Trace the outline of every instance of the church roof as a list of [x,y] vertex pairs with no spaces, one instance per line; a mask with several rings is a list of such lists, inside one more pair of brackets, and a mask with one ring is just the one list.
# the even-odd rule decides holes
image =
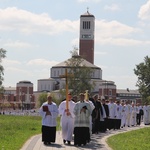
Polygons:
[[89,12],[88,10],[87,12],[81,15],[80,17],[93,17],[95,16],[90,13]]
[[[84,66],[92,68],[100,69],[102,68],[98,67],[95,65],[82,58],[82,60],[83,60],[80,65],[80,66]],[[66,63],[66,62],[70,60],[71,59],[68,59],[52,67],[53,68],[66,67],[68,67]],[[77,58],[81,58],[81,56],[76,56]],[[76,57],[75,56],[74,56],[72,57]]]

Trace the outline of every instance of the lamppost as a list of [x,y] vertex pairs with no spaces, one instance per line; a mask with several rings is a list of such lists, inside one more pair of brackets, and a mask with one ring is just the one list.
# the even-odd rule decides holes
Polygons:
[[22,112],[24,108],[24,100],[25,94],[23,90],[21,97],[22,95]]
[[31,105],[32,97],[32,93],[30,96],[30,111],[31,109]]
[[19,93],[20,91],[20,95],[21,107],[23,113],[23,98],[25,97],[23,97],[25,93],[24,92],[23,90],[22,92],[21,86],[19,90],[20,90]]

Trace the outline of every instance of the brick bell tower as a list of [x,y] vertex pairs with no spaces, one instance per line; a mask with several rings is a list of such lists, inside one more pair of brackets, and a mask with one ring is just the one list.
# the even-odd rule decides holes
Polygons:
[[94,39],[95,23],[95,19],[94,15],[90,14],[88,10],[86,10],[88,11],[84,14],[80,16],[80,32],[79,49],[79,55],[81,56],[89,62],[93,64],[94,64]]

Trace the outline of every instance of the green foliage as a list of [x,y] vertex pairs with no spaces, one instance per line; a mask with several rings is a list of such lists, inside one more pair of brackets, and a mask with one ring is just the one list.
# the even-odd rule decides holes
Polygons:
[[123,133],[109,137],[107,140],[108,145],[114,150],[146,150],[150,149],[150,137],[149,135],[150,131],[150,127],[146,128],[141,129],[128,132],[124,133]]
[[40,107],[43,103],[47,101],[47,94],[48,93],[44,92],[40,94],[38,98],[38,106]]
[[4,78],[3,79],[4,71],[4,66],[3,68],[1,61],[2,63],[2,59],[6,57],[6,50],[5,50],[2,48],[0,48],[0,95],[2,95],[4,91],[4,87],[2,85]]
[[69,74],[71,74],[73,75],[68,78],[69,85],[69,89],[72,89],[72,94],[75,95],[79,95],[79,93],[84,92],[86,91],[84,90],[88,90],[90,93],[91,91],[92,90],[94,85],[90,83],[92,73],[93,73],[91,69],[91,68],[88,67],[83,64],[84,59],[78,55],[77,54],[77,49],[76,49],[72,51],[72,58],[68,59],[66,62],[66,64],[69,68]]
[[150,101],[148,97],[149,95],[150,97],[150,59],[147,55],[144,59],[144,62],[141,63],[135,66],[137,67],[134,70],[135,75],[137,75],[138,79],[137,83],[136,84],[137,87],[138,85],[139,91],[141,93],[143,101],[145,102],[149,102],[150,104]]
[[[58,107],[61,102],[65,97],[65,90],[61,90],[63,89],[59,90],[60,91],[56,94],[59,94],[59,98],[56,97],[54,92],[51,92],[52,96],[52,101],[56,103]],[[38,107],[40,107],[43,103],[47,101],[47,92],[44,92],[40,94],[38,98]]]
[[63,100],[66,98],[66,90],[62,89],[60,89],[58,93],[59,95],[58,99],[55,95],[56,94],[52,92],[52,96],[53,100],[57,105],[58,107],[59,105],[62,101]]
[[[21,149],[21,148],[26,141],[32,136],[37,134],[41,134],[41,117],[39,116],[16,116],[0,115],[0,148],[1,150],[3,146],[5,150],[17,150]],[[57,130],[60,130],[60,119],[58,116],[57,121]]]

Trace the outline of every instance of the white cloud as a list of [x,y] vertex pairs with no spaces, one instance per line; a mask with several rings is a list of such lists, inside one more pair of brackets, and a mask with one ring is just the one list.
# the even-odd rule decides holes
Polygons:
[[116,87],[118,88],[116,89],[127,89],[125,88],[133,89],[137,89],[136,85],[135,87],[137,81],[137,77],[133,75],[134,76],[129,75],[131,76],[127,75],[124,75],[120,76],[108,76],[105,78],[115,82],[116,85],[120,85]]
[[150,20],[150,0],[148,0],[147,3],[142,6],[141,7],[139,11],[138,17],[142,20]]
[[140,31],[141,30],[134,27],[131,27],[127,25],[126,25],[114,20],[109,22],[105,20],[96,20],[96,28],[95,26],[96,31],[95,31],[97,35],[100,35],[102,37],[113,37],[128,36],[133,33],[139,33]]
[[5,70],[8,74],[11,73],[9,74],[14,74],[14,78],[18,73],[18,76],[22,76],[20,75],[23,74],[27,76],[30,74],[31,76],[32,73],[27,70],[26,71],[23,67],[22,69],[15,67],[6,67]]
[[6,66],[15,65],[21,65],[21,62],[20,62],[16,60],[10,60],[6,58],[6,59],[3,60],[3,64]]
[[150,41],[145,41],[144,39],[144,41],[132,39],[126,38],[97,38],[97,43],[105,45],[107,44],[108,46],[108,44],[111,45],[126,46],[130,46],[143,45],[143,46],[146,45],[150,45]]
[[[49,34],[56,34],[67,31],[70,32],[75,32],[75,33],[79,32],[79,20],[75,21],[65,20],[52,20],[48,14],[44,13],[40,14],[36,14],[29,12],[28,11],[19,9],[15,7],[11,7],[4,9],[0,9],[0,30],[8,29],[6,30],[9,31],[17,31],[22,32],[26,34],[36,33]],[[100,43],[100,44],[104,44],[123,45],[128,45],[126,44],[133,45],[143,43],[142,40],[141,42],[128,37],[132,35],[133,34],[142,32],[140,30],[140,29],[128,26],[119,22],[114,20],[109,22],[110,21],[102,20],[96,20],[96,25],[95,29],[96,29],[95,33],[96,41]],[[23,42],[19,40],[13,41],[12,42],[11,40],[4,43],[5,45],[3,46],[26,48],[31,48],[33,45],[29,43]],[[71,41],[72,45],[78,46],[79,41],[78,40],[80,39],[75,39]],[[144,43],[148,43],[149,45],[149,41],[144,42]]]
[[67,31],[74,32],[78,30],[79,22],[80,21],[73,21],[73,22],[69,20],[52,20],[49,15],[45,13],[39,14],[35,14],[31,12],[25,10],[19,9],[15,7],[9,7],[5,9],[0,9],[0,30],[11,31],[17,31],[21,32],[25,34],[39,33],[46,34],[50,34],[50,35],[59,33],[60,32],[65,32]]
[[83,3],[90,2],[93,3],[91,2],[97,3],[101,1],[102,0],[78,0],[78,2]]
[[106,10],[115,11],[119,11],[120,9],[118,5],[117,4],[113,4],[111,5],[107,5],[103,8]]
[[78,48],[79,42],[79,38],[75,38],[77,39],[73,39],[71,42],[71,45],[73,45]]
[[148,44],[149,46],[150,42],[149,40],[143,40],[143,41],[139,39],[135,39],[136,35],[141,35],[143,34],[141,29],[139,28],[133,27],[126,25],[114,20],[109,22],[105,20],[96,20],[96,31],[95,37],[96,43],[106,45],[106,44],[111,45],[128,46],[143,45]]
[[95,51],[94,54],[99,55],[107,55],[107,52],[103,52]]
[[33,46],[32,44],[24,42],[18,40],[16,41],[9,40],[7,41],[2,45],[5,47],[18,48],[30,48],[35,47],[35,45]]
[[26,64],[29,65],[37,66],[35,65],[39,66],[43,65],[46,66],[50,66],[48,67],[53,66],[59,63],[59,62],[54,61],[50,61],[43,59],[33,59],[35,60],[31,60]]

